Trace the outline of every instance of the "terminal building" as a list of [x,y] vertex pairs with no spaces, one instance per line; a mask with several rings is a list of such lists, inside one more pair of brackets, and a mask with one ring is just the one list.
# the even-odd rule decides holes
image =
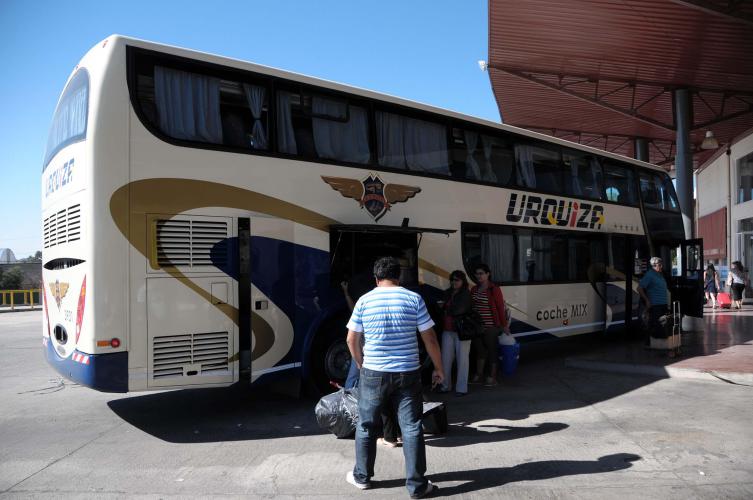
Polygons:
[[753,71],[753,2],[661,0],[575,0],[567,2],[536,0],[521,2],[489,0],[489,59],[480,65],[487,70],[503,122],[663,166],[675,181],[686,238],[703,238],[704,260],[721,267],[723,278],[730,263],[738,260],[753,270]]

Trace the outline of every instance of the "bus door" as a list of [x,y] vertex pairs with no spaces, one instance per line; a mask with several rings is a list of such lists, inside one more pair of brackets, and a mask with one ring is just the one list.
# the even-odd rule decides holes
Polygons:
[[691,239],[683,242],[680,246],[680,258],[678,275],[673,277],[673,287],[672,294],[673,300],[680,300],[682,315],[699,318],[703,317],[703,301],[704,297],[703,284],[703,239]]
[[703,254],[702,239],[692,239],[672,244],[659,244],[656,250],[664,262],[664,268],[672,301],[680,301],[682,315],[701,318],[703,314]]
[[638,281],[647,271],[649,256],[648,246],[645,236],[636,236],[613,234],[609,236],[609,264],[607,268],[607,296],[606,332],[630,331],[639,317],[640,298],[637,292]]

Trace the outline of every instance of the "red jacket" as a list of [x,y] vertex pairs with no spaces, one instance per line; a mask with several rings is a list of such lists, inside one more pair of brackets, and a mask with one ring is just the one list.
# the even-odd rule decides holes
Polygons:
[[[495,326],[500,327],[507,327],[507,320],[505,312],[505,303],[501,289],[499,286],[489,281],[489,285],[486,291],[489,303],[492,313]],[[479,286],[472,286],[471,293],[475,293]]]

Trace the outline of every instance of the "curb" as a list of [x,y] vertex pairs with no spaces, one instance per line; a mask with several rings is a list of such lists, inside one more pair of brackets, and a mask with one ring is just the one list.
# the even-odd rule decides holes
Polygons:
[[28,307],[19,306],[14,309],[6,308],[0,308],[0,314],[7,313],[28,312],[32,312],[41,311],[42,307],[41,306],[37,306],[33,309],[32,309]]
[[702,370],[689,368],[682,368],[635,364],[573,359],[565,359],[565,367],[612,373],[644,375],[659,378],[675,378],[699,380],[721,383],[730,383],[740,385],[753,386],[753,373],[726,372]]

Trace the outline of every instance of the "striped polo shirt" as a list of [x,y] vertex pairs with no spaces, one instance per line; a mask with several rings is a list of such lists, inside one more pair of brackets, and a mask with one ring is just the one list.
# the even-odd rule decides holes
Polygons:
[[419,351],[416,330],[425,331],[432,327],[434,323],[428,314],[426,306],[421,296],[402,287],[377,287],[361,297],[356,303],[347,328],[352,331],[362,333],[365,341],[363,351],[364,356],[363,367],[372,370],[386,372],[416,371],[419,367]]

